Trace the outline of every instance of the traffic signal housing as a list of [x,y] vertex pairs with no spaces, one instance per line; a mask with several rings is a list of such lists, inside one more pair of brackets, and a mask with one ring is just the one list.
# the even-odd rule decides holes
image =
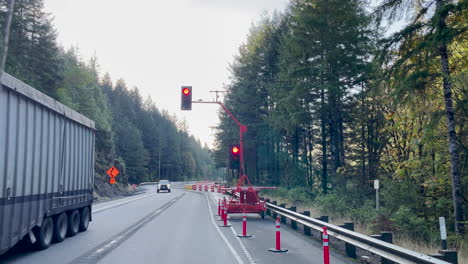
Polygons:
[[230,145],[230,168],[233,169],[240,169],[240,152],[241,150],[239,145]]
[[192,87],[190,86],[182,86],[181,89],[181,110],[191,110],[192,108]]

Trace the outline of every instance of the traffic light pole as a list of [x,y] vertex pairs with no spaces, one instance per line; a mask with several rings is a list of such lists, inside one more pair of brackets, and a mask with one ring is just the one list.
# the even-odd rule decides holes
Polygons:
[[192,101],[192,103],[212,104],[216,104],[220,105],[223,109],[239,127],[240,133],[239,132],[240,140],[240,163],[241,171],[240,176],[242,177],[245,172],[244,151],[243,138],[243,134],[247,132],[247,126],[240,123],[236,118],[221,102],[215,101],[211,102],[199,101]]

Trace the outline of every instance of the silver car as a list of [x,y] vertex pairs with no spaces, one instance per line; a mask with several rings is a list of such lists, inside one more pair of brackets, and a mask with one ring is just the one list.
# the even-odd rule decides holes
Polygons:
[[167,180],[160,180],[157,186],[157,193],[161,192],[159,191],[164,191],[171,192],[171,185],[169,181]]

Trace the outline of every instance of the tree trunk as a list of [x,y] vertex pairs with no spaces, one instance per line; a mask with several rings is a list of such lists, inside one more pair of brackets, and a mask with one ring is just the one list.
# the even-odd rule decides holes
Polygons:
[[362,87],[361,94],[362,92],[361,101],[361,157],[362,165],[361,170],[362,168],[361,177],[361,183],[362,187],[366,186],[367,181],[366,170],[366,142],[365,125],[365,121],[367,116],[365,112],[365,101],[364,84]]
[[327,142],[326,123],[325,102],[324,89],[322,84],[321,93],[321,126],[322,148],[322,191],[325,195],[327,192],[328,179],[327,164]]
[[[453,198],[455,221],[455,231],[459,234],[464,234],[464,227],[463,220],[464,222],[463,209],[463,199],[461,189],[459,155],[457,147],[456,133],[456,129],[452,97],[451,84],[449,78],[450,75],[447,45],[443,40],[439,46],[439,53],[441,61],[441,68],[443,75],[443,92],[445,101],[449,146],[449,153],[451,161],[452,194]],[[441,17],[438,24],[439,34],[445,30],[447,26],[444,17]],[[443,0],[437,0],[437,11],[443,7]]]
[[5,67],[7,58],[9,41],[9,37],[12,19],[14,11],[15,1],[16,0],[9,0],[8,5],[8,11],[6,20],[3,34],[2,51],[0,65],[0,77],[1,79],[2,72],[5,71]]

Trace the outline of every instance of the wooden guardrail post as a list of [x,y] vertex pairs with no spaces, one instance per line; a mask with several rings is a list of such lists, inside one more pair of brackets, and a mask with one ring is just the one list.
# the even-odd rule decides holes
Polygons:
[[[304,226],[304,235],[309,236],[311,236],[311,228],[307,226]],[[302,214],[306,216],[310,216],[309,217],[311,216],[310,211],[304,211]]]
[[[293,230],[297,230],[297,222],[293,220],[291,220],[291,226]],[[291,211],[295,212],[297,211],[297,207],[295,206],[291,206],[290,209]]]
[[[345,247],[346,253],[348,257],[356,259],[357,258],[356,251],[356,247],[348,243],[345,243]],[[354,231],[354,223],[350,222],[347,222],[340,226],[351,231]]]
[[[285,216],[281,215],[280,217],[281,219],[281,223],[286,224],[287,222],[285,221],[287,221]],[[286,204],[284,203],[283,203],[279,205],[280,207],[285,208],[286,208]]]

